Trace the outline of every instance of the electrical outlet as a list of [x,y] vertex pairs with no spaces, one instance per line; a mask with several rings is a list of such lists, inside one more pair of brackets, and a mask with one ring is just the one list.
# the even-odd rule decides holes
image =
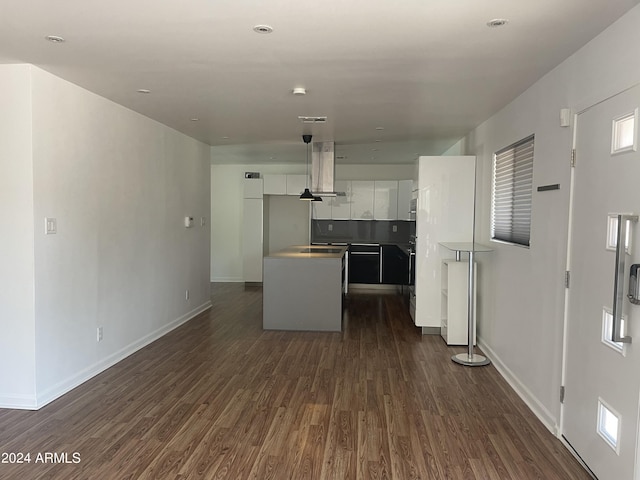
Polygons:
[[189,300],[190,296],[189,290],[187,290],[189,289],[185,290],[185,300]]
[[333,231],[333,224],[328,224],[328,231],[331,231],[329,232]]
[[395,233],[396,233],[398,229],[397,225],[393,225],[392,227],[392,231]]
[[204,227],[206,224],[206,217],[201,217],[200,221],[201,225],[201,227]]
[[104,327],[100,326],[98,327],[97,328],[97,342],[101,342],[103,339],[103,328]]

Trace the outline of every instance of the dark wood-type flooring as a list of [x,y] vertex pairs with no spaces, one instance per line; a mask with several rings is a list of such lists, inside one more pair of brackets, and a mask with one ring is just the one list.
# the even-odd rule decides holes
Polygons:
[[[493,367],[465,368],[451,362],[450,356],[465,349],[447,347],[439,336],[424,336],[412,325],[402,296],[354,294],[349,297],[344,332],[334,333],[263,331],[261,327],[262,290],[237,284],[212,284],[213,308],[36,412],[0,410],[0,452],[31,452],[32,464],[0,464],[0,479],[55,479],[349,479],[586,479],[590,478],[560,442],[535,418]],[[80,455],[80,463],[34,464],[36,454],[45,452],[66,453],[71,463],[74,451]]]

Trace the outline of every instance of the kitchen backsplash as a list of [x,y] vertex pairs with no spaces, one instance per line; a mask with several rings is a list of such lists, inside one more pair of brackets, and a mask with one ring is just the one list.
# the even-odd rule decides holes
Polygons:
[[391,220],[387,221],[377,220],[315,220],[311,221],[311,243],[372,243],[407,244],[411,234],[415,234],[415,222],[411,221]]

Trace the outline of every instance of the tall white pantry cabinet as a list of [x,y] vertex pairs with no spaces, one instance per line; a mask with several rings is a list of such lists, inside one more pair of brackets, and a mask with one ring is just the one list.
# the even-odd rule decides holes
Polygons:
[[[420,156],[417,161],[413,195],[416,200],[416,254],[414,323],[428,333],[441,333],[444,312],[451,311],[451,305],[443,305],[443,273],[443,261],[453,259],[453,253],[440,245],[441,242],[473,242],[475,187],[475,156]],[[465,315],[460,318],[446,315],[445,332],[463,330],[467,327],[466,300],[463,305],[456,305],[455,311],[464,311]],[[463,281],[455,283],[464,289],[464,295],[448,292],[453,298],[466,299],[466,285]]]
[[263,275],[263,178],[244,178],[243,208],[242,239],[243,277],[245,283],[261,283]]

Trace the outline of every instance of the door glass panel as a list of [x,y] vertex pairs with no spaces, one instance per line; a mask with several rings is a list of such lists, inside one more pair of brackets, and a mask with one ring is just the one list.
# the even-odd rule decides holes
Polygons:
[[[608,250],[615,251],[617,246],[617,238],[618,218],[617,214],[608,214],[607,235],[607,242],[606,249]],[[631,220],[626,221],[627,224],[625,242],[625,250],[628,254],[631,244]]]
[[[625,344],[621,342],[615,342],[612,340],[613,322],[613,315],[611,310],[605,307],[603,309],[602,324],[603,322],[602,331],[602,337],[601,339],[604,344],[624,355],[625,353]],[[625,317],[623,316],[621,323],[621,335],[624,336],[626,335],[625,328]]]
[[612,154],[624,152],[632,150],[636,150],[636,122],[638,111],[637,109],[633,112],[613,120],[612,137]]
[[614,451],[619,454],[619,447],[620,420],[620,416],[600,398],[598,400],[598,421],[597,432]]

